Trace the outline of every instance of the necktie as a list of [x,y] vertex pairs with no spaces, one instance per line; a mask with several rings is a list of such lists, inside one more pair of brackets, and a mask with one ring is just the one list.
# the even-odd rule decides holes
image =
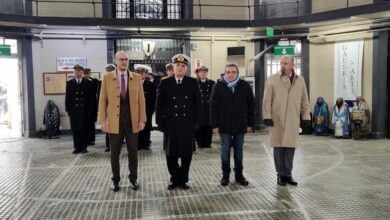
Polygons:
[[181,83],[181,80],[178,80],[178,85],[182,84]]
[[126,95],[126,87],[124,75],[125,74],[121,74],[121,96],[124,98]]

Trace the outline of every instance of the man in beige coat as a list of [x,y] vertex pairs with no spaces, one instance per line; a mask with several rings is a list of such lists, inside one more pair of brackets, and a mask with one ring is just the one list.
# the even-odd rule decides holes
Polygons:
[[101,87],[99,103],[99,112],[98,121],[103,131],[109,133],[109,139],[111,150],[111,166],[113,175],[112,178],[113,184],[112,188],[115,192],[119,190],[120,170],[119,158],[123,137],[125,137],[127,147],[129,168],[130,173],[129,178],[133,191],[139,188],[137,180],[138,157],[137,159],[138,132],[144,129],[146,120],[145,104],[144,95],[141,77],[137,74],[128,71],[129,60],[127,53],[123,51],[120,51],[115,54],[115,62],[117,66],[117,71],[108,73],[104,76]]
[[299,133],[300,121],[300,115],[306,124],[310,124],[310,107],[304,78],[295,74],[294,69],[294,59],[290,56],[283,56],[281,59],[281,70],[278,74],[272,75],[266,81],[263,100],[263,115],[264,123],[269,126],[270,142],[274,149],[274,159],[277,175],[277,184],[284,186],[288,184],[297,186],[297,182],[293,179],[291,174],[293,166],[293,159]]

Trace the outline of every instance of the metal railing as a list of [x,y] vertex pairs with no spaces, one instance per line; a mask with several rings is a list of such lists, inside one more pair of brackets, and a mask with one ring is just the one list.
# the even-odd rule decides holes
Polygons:
[[[229,16],[233,20],[250,20],[302,16],[311,13],[311,4],[312,0],[290,0],[285,2],[261,4],[249,4],[249,0],[246,4],[237,5],[219,4],[204,4],[198,3],[190,4],[182,3],[187,1],[177,0],[118,0],[115,2],[107,3],[101,0],[26,0],[32,2],[33,16],[73,17],[80,17],[99,18],[101,17],[123,19],[177,19],[190,18],[190,16],[186,16],[189,11],[192,15],[191,19],[216,19],[229,20]],[[350,0],[340,0],[345,2],[345,8],[352,7]],[[65,13],[61,9],[67,9]],[[73,11],[69,13],[71,7]]]

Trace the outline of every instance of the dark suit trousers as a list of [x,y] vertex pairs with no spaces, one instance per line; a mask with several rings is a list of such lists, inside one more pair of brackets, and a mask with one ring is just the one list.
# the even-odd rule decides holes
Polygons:
[[75,150],[80,151],[87,149],[87,138],[88,132],[85,125],[86,121],[79,121],[81,120],[80,117],[72,116],[74,115],[69,115],[73,139],[74,147]]
[[197,131],[195,135],[197,143],[199,147],[210,147],[212,139],[212,128],[208,126],[201,126],[199,130]]
[[274,159],[276,171],[279,177],[281,176],[290,177],[292,176],[293,162],[294,155],[295,151],[295,148],[279,147],[274,147]]
[[152,124],[150,119],[151,117],[152,116],[148,116],[148,121],[145,125],[145,126],[144,130],[140,131],[138,135],[138,149],[144,149],[149,148],[151,143],[150,139],[151,133]]
[[111,180],[118,182],[120,181],[120,165],[119,161],[120,159],[121,145],[124,136],[125,138],[128,155],[128,166],[130,173],[128,177],[131,182],[137,181],[138,159],[138,153],[137,149],[138,141],[138,133],[132,133],[131,118],[129,109],[129,106],[124,106],[123,109],[121,105],[120,114],[120,119],[119,134],[109,134],[109,138],[111,150],[111,166],[113,175]]
[[95,142],[95,121],[93,119],[89,119],[88,122],[88,143],[93,142]]
[[187,183],[189,179],[189,171],[192,158],[192,155],[187,157],[182,157],[181,160],[181,166],[179,166],[178,162],[179,158],[166,155],[168,170],[171,176],[171,181],[176,184],[180,184]]

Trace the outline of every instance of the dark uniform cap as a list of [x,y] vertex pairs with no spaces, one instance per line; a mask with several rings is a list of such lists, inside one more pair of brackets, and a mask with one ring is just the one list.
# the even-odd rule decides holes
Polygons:
[[85,66],[84,71],[89,72],[91,71],[91,69],[87,67],[86,68]]
[[84,70],[84,67],[78,64],[75,64],[77,65],[74,65],[73,69],[77,70],[76,69]]
[[206,66],[201,66],[197,68],[196,71],[197,73],[201,71],[206,71],[207,73],[208,69]]
[[180,62],[186,64],[188,67],[189,61],[190,63],[190,58],[187,56],[183,54],[176,54],[176,55],[172,57],[172,62],[175,63]]

